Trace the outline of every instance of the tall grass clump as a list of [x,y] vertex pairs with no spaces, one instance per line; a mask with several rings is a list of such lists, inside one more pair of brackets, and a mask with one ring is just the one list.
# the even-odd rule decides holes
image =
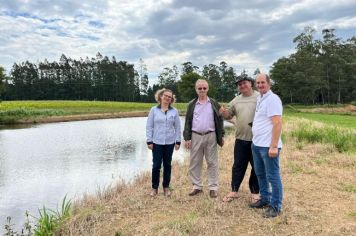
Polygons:
[[[30,236],[34,235],[35,236],[50,236],[55,234],[56,230],[60,228],[60,227],[64,222],[70,216],[72,205],[71,201],[66,199],[66,195],[63,200],[60,208],[55,211],[47,208],[44,205],[43,208],[38,210],[40,215],[37,217],[33,216],[26,212],[26,218],[27,220],[22,229],[20,234],[15,231],[14,228],[15,224],[11,223],[11,217],[7,217],[7,221],[5,225],[5,235],[14,236],[12,235]],[[30,216],[35,219],[34,227],[29,219],[29,215]]]
[[61,205],[61,209],[57,208],[57,212],[50,209],[44,207],[41,209],[39,209],[39,218],[37,218],[37,224],[34,230],[34,235],[36,236],[49,235],[53,235],[56,229],[58,229],[61,224],[70,216],[71,207],[71,203],[72,204],[70,200],[66,201],[66,195],[63,200]]
[[356,133],[350,130],[342,129],[335,127],[325,127],[327,126],[319,127],[314,126],[310,123],[300,125],[297,129],[292,131],[291,135],[296,138],[298,142],[305,141],[309,143],[328,143],[333,144],[338,151],[341,152],[351,151],[355,149],[356,145]]

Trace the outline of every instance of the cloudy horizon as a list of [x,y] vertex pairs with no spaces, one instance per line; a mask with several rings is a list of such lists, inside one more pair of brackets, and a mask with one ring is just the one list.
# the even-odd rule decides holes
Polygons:
[[73,59],[92,58],[99,52],[103,55],[125,61],[137,65],[141,57],[147,66],[151,81],[166,67],[171,67],[189,61],[200,68],[204,65],[225,62],[239,73],[244,69],[251,75],[257,67],[266,73],[278,58],[290,55],[296,49],[292,39],[302,32],[306,26],[310,26],[316,29],[316,38],[321,38],[321,30],[327,28],[334,28],[336,36],[344,40],[356,36],[356,2],[349,0],[329,1],[311,0],[273,0],[269,1],[261,0],[244,1],[212,0],[142,0],[100,1],[96,0],[84,2],[76,0],[68,1],[20,0],[8,1],[0,0],[0,66],[3,66],[8,74],[13,64],[28,61],[35,63],[39,61],[58,61],[62,53]]

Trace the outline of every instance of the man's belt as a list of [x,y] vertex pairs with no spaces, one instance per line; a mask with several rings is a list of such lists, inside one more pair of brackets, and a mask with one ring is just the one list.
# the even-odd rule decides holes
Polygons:
[[192,131],[193,133],[203,136],[212,132],[215,132],[213,131],[209,131],[201,133],[201,132]]

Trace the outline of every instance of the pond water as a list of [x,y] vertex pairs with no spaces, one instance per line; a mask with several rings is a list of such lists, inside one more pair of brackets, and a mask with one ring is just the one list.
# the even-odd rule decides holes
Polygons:
[[[0,225],[2,229],[5,224],[7,216],[11,216],[12,222],[16,224],[15,228],[20,228],[24,222],[26,210],[34,215],[38,215],[38,209],[44,205],[55,210],[67,193],[69,198],[80,198],[85,193],[93,194],[121,179],[128,181],[132,180],[140,172],[151,169],[152,158],[151,151],[147,149],[145,141],[145,131],[146,117],[130,118],[67,122],[35,125],[30,127],[1,127],[0,134]],[[173,160],[182,160],[188,153],[182,148],[174,153]]]

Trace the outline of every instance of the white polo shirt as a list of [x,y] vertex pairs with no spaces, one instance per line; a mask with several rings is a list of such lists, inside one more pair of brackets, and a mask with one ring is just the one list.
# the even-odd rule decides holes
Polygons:
[[[271,117],[278,115],[282,116],[283,109],[281,101],[279,97],[270,90],[262,96],[258,96],[257,101],[254,119],[253,121],[252,132],[253,138],[252,136],[252,141],[255,146],[264,147],[270,147],[272,139],[272,131],[273,125]],[[278,148],[282,147],[281,137],[279,137]]]

